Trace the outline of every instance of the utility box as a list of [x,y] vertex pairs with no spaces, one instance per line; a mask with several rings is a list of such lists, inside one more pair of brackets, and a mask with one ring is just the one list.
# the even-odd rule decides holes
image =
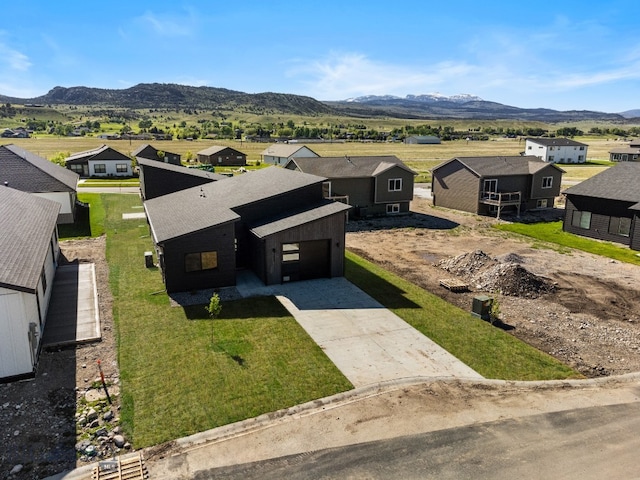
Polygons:
[[473,298],[472,309],[472,314],[485,320],[489,320],[493,299],[490,297],[483,295],[478,295]]
[[146,268],[151,268],[154,266],[153,259],[153,253],[150,251],[146,251],[144,254],[145,260],[145,264]]

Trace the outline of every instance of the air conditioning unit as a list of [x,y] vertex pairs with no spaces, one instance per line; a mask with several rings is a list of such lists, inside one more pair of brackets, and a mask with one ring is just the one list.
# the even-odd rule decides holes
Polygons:
[[483,295],[478,295],[473,298],[472,309],[472,314],[477,317],[481,318],[485,320],[489,320],[490,318],[491,307],[493,302],[493,298]]
[[154,266],[153,259],[153,253],[150,251],[146,251],[145,253],[144,251],[145,263],[146,268],[151,268]]

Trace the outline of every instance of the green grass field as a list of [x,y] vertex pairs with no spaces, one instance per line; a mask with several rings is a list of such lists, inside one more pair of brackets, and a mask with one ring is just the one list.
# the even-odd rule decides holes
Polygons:
[[[269,297],[223,302],[221,317],[212,321],[203,307],[171,307],[158,269],[144,267],[143,252],[153,249],[146,222],[139,220],[122,220],[122,213],[139,211],[140,199],[132,195],[82,195],[82,199],[91,203],[93,221],[104,218],[111,289],[114,297],[113,312],[116,325],[122,408],[121,413],[122,425],[136,449],[352,389],[351,385],[275,298]],[[578,377],[578,373],[484,321],[478,319],[431,294],[349,253],[347,277],[400,316],[483,375],[492,378],[517,379],[554,379]]]

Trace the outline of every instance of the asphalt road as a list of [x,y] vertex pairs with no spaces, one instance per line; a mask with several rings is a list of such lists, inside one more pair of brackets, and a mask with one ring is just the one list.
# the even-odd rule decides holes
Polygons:
[[438,479],[538,479],[542,478],[565,479],[631,479],[640,477],[640,410],[637,403],[579,409],[474,425],[306,453],[247,464],[199,471],[192,479],[226,479],[259,480],[282,479]]

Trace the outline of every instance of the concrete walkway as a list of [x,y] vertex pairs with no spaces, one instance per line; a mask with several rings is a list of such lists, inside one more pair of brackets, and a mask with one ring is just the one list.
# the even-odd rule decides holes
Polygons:
[[321,279],[270,286],[265,286],[248,272],[239,278],[237,289],[243,297],[259,295],[275,295],[311,337],[356,388],[376,383],[410,377],[449,377],[479,379],[483,377],[394,314],[344,278]]
[[91,263],[74,263],[67,265],[59,266],[56,271],[43,339],[43,345],[49,347],[75,344],[75,343],[99,340],[101,336],[96,286],[95,265]]

